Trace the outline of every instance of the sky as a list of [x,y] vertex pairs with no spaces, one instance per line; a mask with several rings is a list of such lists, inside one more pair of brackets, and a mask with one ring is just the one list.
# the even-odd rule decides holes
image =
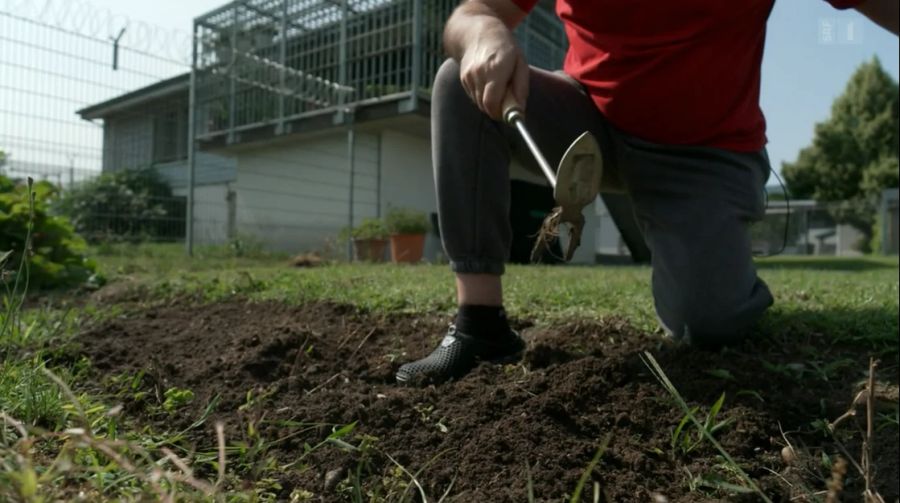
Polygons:
[[[811,141],[815,123],[828,118],[832,100],[841,93],[853,71],[863,62],[876,54],[893,78],[898,79],[898,40],[854,11],[837,11],[823,0],[778,0],[772,13],[767,34],[767,44],[762,71],[761,105],[768,121],[769,152],[773,167],[779,170],[781,162],[794,160],[799,150]],[[94,6],[131,19],[158,26],[166,30],[178,30],[189,34],[193,18],[224,4],[223,0],[156,0],[152,2],[129,0],[84,0]],[[64,0],[77,3],[83,0]]]
[[[833,100],[842,93],[850,76],[859,65],[876,55],[889,74],[898,80],[898,39],[853,10],[838,11],[822,0],[778,0],[772,13],[767,34],[767,43],[762,72],[761,106],[767,118],[769,143],[768,148],[773,167],[780,168],[781,161],[794,161],[799,150],[810,143],[813,137],[814,124],[828,118]],[[828,22],[833,29],[831,43],[826,39]],[[849,33],[854,40],[847,41]]]

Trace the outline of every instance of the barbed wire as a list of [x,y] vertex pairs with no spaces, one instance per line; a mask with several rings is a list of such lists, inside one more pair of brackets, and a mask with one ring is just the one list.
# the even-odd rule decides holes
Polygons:
[[101,41],[110,43],[125,29],[119,44],[121,48],[159,57],[183,64],[190,64],[192,46],[191,35],[178,29],[167,29],[141,21],[135,21],[122,14],[114,13],[108,9],[95,6],[84,0],[0,0],[0,12],[23,20],[28,20],[49,27]]

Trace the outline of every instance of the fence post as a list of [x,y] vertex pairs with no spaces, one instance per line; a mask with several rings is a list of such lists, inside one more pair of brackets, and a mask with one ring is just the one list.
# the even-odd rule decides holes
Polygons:
[[286,80],[286,71],[287,65],[286,56],[287,46],[288,8],[288,0],[281,0],[281,16],[280,25],[281,35],[279,43],[279,61],[280,65],[278,104],[278,114],[276,126],[276,134],[284,134],[284,127],[286,111],[285,104]]
[[238,55],[238,49],[237,40],[239,33],[238,28],[239,18],[240,1],[233,5],[233,10],[231,30],[231,61],[229,67],[229,75],[230,79],[229,86],[229,119],[227,138],[227,144],[231,144],[235,142],[236,109],[237,77]]
[[192,30],[192,55],[190,77],[188,109],[188,141],[187,146],[188,164],[186,218],[186,230],[185,243],[187,256],[193,257],[194,231],[194,193],[196,158],[195,125],[196,117],[196,93],[198,40],[197,33],[197,24],[194,22]]
[[422,61],[423,45],[422,47],[423,29],[423,0],[412,0],[413,5],[412,54],[412,59],[411,92],[410,97],[411,101],[410,106],[414,111],[418,105],[418,92],[421,85]]
[[[354,222],[355,162],[355,131],[353,122],[355,113],[351,110],[348,115],[350,115],[349,119],[349,123],[347,131],[347,141],[349,172],[349,196],[348,229],[352,229]],[[347,255],[348,262],[353,262],[353,240],[351,235],[348,240]]]
[[807,210],[803,212],[803,238],[804,248],[803,255],[815,255],[815,253],[810,251],[809,235],[810,229],[809,223],[809,219],[811,211]]

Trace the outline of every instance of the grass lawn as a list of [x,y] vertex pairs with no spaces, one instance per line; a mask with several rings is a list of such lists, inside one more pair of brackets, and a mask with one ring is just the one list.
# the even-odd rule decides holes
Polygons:
[[[165,449],[210,468],[215,482],[216,456],[179,451],[179,433],[132,422],[116,405],[123,397],[84,382],[97,379],[91,362],[81,358],[72,340],[84,328],[151,305],[175,301],[226,302],[234,298],[273,301],[296,306],[322,300],[351,305],[380,315],[399,313],[450,319],[454,304],[453,278],[445,265],[400,266],[343,264],[301,269],[287,266],[287,256],[234,257],[234,250],[199,249],[197,259],[185,259],[176,245],[120,249],[96,258],[109,284],[94,295],[54,295],[35,298],[21,314],[11,311],[3,315],[4,330],[0,344],[0,409],[5,415],[0,427],[0,499],[37,501],[78,496],[139,499],[174,484],[190,498],[211,499],[212,488],[201,478],[186,476],[171,457],[155,463],[159,472],[153,475],[151,459],[166,458]],[[898,350],[898,262],[896,258],[858,258],[852,259],[779,257],[758,261],[760,274],[772,288],[777,303],[760,328],[773,341],[809,334],[822,334],[832,343],[855,343],[886,359],[884,371],[896,375],[894,364]],[[507,309],[513,317],[546,328],[577,320],[596,322],[622,320],[644,332],[657,331],[649,290],[650,268],[633,266],[511,266],[504,281]],[[232,483],[228,500],[249,501],[269,498],[265,475],[276,467],[262,467],[252,483]],[[186,397],[176,389],[161,399],[155,414],[172,413]],[[124,376],[116,385],[130,394],[143,393]],[[239,456],[252,454],[253,445],[245,445]],[[341,441],[337,431],[328,437],[336,444]],[[302,493],[293,494],[294,501],[305,501]]]
[[[351,264],[299,269],[287,267],[287,257],[238,258],[225,256],[218,248],[199,252],[199,259],[185,260],[181,247],[163,246],[135,256],[113,255],[100,260],[103,273],[115,281],[130,281],[150,287],[157,296],[191,292],[212,300],[234,295],[296,303],[325,299],[373,310],[452,314],[454,306],[453,276],[445,265],[408,266]],[[759,273],[772,289],[776,302],[766,330],[802,329],[828,331],[831,336],[896,343],[898,300],[898,258],[881,258],[777,257],[758,260]],[[510,266],[504,279],[507,308],[511,315],[541,324],[568,319],[590,319],[614,316],[624,318],[643,331],[657,328],[649,287],[650,269],[645,266]]]

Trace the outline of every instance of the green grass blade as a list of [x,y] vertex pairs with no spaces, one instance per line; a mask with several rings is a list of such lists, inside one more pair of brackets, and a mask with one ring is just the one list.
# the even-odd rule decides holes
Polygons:
[[705,424],[705,428],[711,431],[716,424],[715,420],[722,407],[724,403],[725,397],[725,393],[723,392],[718,399],[711,408],[707,416],[707,419]]
[[772,503],[771,499],[767,497],[750,477],[735,461],[707,429],[703,428],[703,424],[697,419],[686,402],[669,379],[657,361],[650,352],[646,351],[642,354],[642,358],[645,364],[654,376],[672,396],[685,413],[711,444],[715,447],[725,460],[748,486],[754,492],[766,503]]
[[527,503],[534,503],[534,495],[533,480],[530,467],[527,461],[525,465],[526,477],[526,485]]
[[[672,434],[671,444],[672,448],[676,447],[681,436],[684,428],[690,421],[689,415],[685,414],[678,425],[675,429]],[[695,407],[690,411],[695,414],[698,409],[699,408]]]
[[593,470],[600,460],[607,448],[612,436],[612,433],[608,433],[604,438],[590,463],[582,474],[570,499],[570,503],[580,503],[583,489]]

